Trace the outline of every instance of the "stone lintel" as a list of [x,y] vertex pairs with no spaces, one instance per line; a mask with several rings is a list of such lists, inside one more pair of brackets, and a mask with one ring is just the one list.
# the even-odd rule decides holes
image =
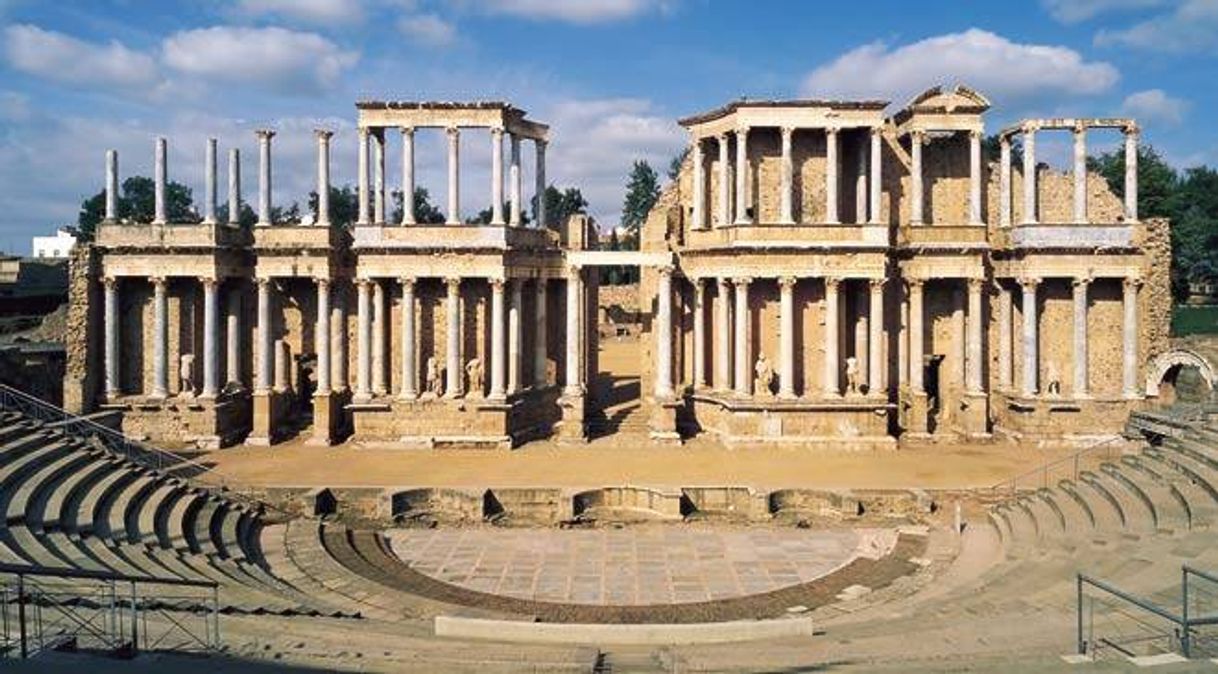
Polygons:
[[789,276],[799,278],[818,278],[827,277],[882,279],[887,275],[887,253],[881,252],[838,253],[798,251],[774,251],[764,255],[754,255],[737,252],[699,251],[686,251],[681,254],[681,268],[687,278],[751,277],[757,279]]

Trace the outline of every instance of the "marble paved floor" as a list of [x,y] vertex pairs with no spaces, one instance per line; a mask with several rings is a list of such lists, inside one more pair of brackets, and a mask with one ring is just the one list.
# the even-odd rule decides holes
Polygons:
[[883,529],[817,531],[781,528],[723,528],[661,525],[594,530],[506,529],[481,528],[461,529],[405,530],[387,532],[397,555],[418,572],[471,589],[521,598],[589,604],[626,605],[693,602],[753,594],[814,580],[860,556],[874,557],[886,554],[896,542],[896,531]]

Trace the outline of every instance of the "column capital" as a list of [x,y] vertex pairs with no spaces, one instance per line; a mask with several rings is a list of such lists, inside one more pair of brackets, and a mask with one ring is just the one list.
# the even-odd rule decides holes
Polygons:
[[1072,278],[1072,285],[1075,287],[1083,286],[1084,287],[1088,285],[1093,281],[1093,277],[1089,274]]
[[1141,287],[1144,282],[1142,278],[1138,276],[1127,276],[1122,279],[1123,287],[1127,290],[1135,290]]
[[460,128],[454,124],[449,126],[445,127],[445,132],[450,140],[459,137],[460,132]]
[[148,278],[154,286],[160,287],[164,287],[167,282],[167,278],[162,275],[155,275]]
[[914,129],[909,132],[909,135],[912,143],[925,143],[926,133],[923,129]]
[[399,282],[404,289],[413,289],[417,280],[413,277],[408,277],[404,276],[399,278]]
[[971,141],[972,140],[979,140],[983,138],[983,133],[981,129],[969,129],[967,133]]
[[731,283],[730,279],[726,277],[718,277],[715,279],[717,287],[721,290],[726,289]]
[[843,278],[836,276],[824,276],[824,282],[827,289],[832,288],[836,290],[837,288],[843,280]]
[[882,126],[873,126],[869,128],[869,133],[870,137],[874,138],[878,137],[882,138],[883,136],[884,130]]
[[328,141],[334,135],[334,131],[326,128],[315,128],[314,131],[315,136],[321,141]]
[[869,285],[872,290],[882,290],[887,282],[887,278],[880,277],[882,278],[874,278],[868,279]]
[[968,278],[966,281],[968,288],[971,293],[979,293],[987,282],[982,278]]
[[657,267],[658,273],[664,276],[671,276],[674,270],[674,266],[670,264],[662,265]]
[[823,128],[827,136],[835,136],[839,133],[840,129],[838,126],[833,125],[829,125]]
[[255,130],[256,137],[260,140],[266,140],[268,141],[276,135],[276,131],[271,129],[263,128]]
[[794,276],[782,276],[778,278],[778,282],[781,288],[786,289],[791,289],[796,285],[798,278]]
[[447,287],[450,292],[454,292],[458,290],[462,280],[460,277],[446,277],[444,280]]
[[797,127],[790,125],[785,125],[780,127],[780,129],[782,136],[789,139],[797,128]]
[[496,292],[502,292],[503,289],[506,283],[506,279],[501,277],[489,277],[488,281],[492,288]]
[[548,145],[548,140],[541,138],[534,138],[533,141],[536,148],[540,150],[544,150]]
[[360,126],[357,130],[358,134],[362,140],[366,140],[370,133],[370,127]]
[[501,126],[492,126],[490,129],[490,135],[497,140],[501,140],[505,132],[505,128]]
[[1011,145],[1011,141],[1010,137],[1005,135],[1000,135],[999,140],[1000,148],[1004,148],[1009,151]]
[[752,281],[752,277],[743,276],[745,277],[736,277],[731,279],[732,283],[737,286],[745,286],[749,285]]
[[903,280],[907,286],[911,289],[916,288],[920,290],[925,284],[925,280],[920,278],[907,278]]
[[104,287],[109,289],[117,288],[118,282],[118,277],[111,275],[107,275],[102,278],[102,282]]
[[1084,123],[1080,121],[1076,121],[1072,128],[1072,133],[1076,136],[1081,135],[1086,133],[1088,127]]
[[729,133],[725,131],[720,133],[716,135],[716,139],[720,144],[725,146],[728,142],[729,138]]
[[1024,290],[1035,289],[1040,284],[1042,279],[1038,277],[1028,276],[1022,276],[1017,279],[1018,286],[1019,284]]
[[415,127],[411,126],[403,126],[399,128],[401,134],[405,137],[413,137],[415,133]]
[[1140,133],[1141,130],[1139,126],[1136,122],[1130,122],[1130,123],[1122,127],[1122,133],[1128,136],[1132,136],[1136,138]]
[[734,133],[739,137],[741,136],[746,137],[750,131],[751,127],[747,125],[739,125],[734,129]]
[[203,287],[207,288],[209,287],[213,289],[219,284],[219,279],[214,276],[203,276],[198,279]]
[[1031,121],[1025,121],[1020,125],[1020,129],[1022,133],[1027,134],[1033,134],[1041,127],[1038,123]]
[[[255,280],[258,287],[266,287],[270,285],[273,280],[269,277],[259,277]],[[367,279],[360,279],[359,282],[367,281]]]
[[329,287],[331,280],[327,277],[317,277],[314,279],[320,290]]

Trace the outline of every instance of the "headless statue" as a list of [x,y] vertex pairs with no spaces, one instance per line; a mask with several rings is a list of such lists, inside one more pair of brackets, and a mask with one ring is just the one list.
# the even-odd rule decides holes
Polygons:
[[194,354],[181,354],[180,359],[179,375],[180,381],[180,392],[182,396],[189,397],[194,397],[195,393],[193,381],[194,379]]
[[772,388],[775,377],[773,369],[765,355],[761,352],[755,364],[755,376],[754,389],[755,395],[763,397],[773,397],[773,392]]
[[484,393],[484,371],[480,359],[472,358],[466,365],[466,371],[468,382],[468,394],[475,397],[483,397]]
[[441,374],[439,366],[435,357],[428,357],[426,364],[426,390],[423,397],[438,398],[443,394],[443,386]]
[[850,356],[846,358],[846,382],[848,395],[857,395],[861,393],[859,382],[859,372],[858,361],[855,356]]

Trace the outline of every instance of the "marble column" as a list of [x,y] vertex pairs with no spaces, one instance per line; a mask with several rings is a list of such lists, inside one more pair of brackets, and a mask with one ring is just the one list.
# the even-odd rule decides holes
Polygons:
[[736,130],[736,157],[735,180],[736,224],[747,224],[751,221],[748,214],[748,208],[750,204],[748,179],[750,174],[748,156],[747,143],[749,131],[749,127],[742,127]]
[[1037,290],[1039,279],[1030,278],[1020,280],[1022,291],[1022,340],[1023,360],[1022,367],[1023,381],[1021,394],[1029,398],[1037,395],[1039,372]]
[[883,137],[881,128],[872,128],[870,132],[870,195],[869,199],[870,213],[869,223],[875,225],[883,224],[881,207],[882,195],[882,170],[883,160],[882,149]]
[[372,131],[371,137],[373,154],[373,192],[372,196],[373,222],[378,225],[384,225],[386,221],[386,142],[385,128],[377,128]]
[[358,128],[358,164],[357,168],[358,190],[358,213],[356,225],[367,225],[370,221],[369,159],[368,151],[370,131],[366,126]]
[[354,396],[356,401],[368,401],[371,397],[370,383],[371,377],[371,350],[372,336],[371,313],[371,280],[362,278],[357,280],[358,295],[357,302],[357,357],[356,388]]
[[997,326],[998,332],[999,366],[999,389],[1005,391],[1009,391],[1013,385],[1013,305],[1012,294],[1000,281],[996,281],[999,305]]
[[730,314],[731,288],[728,279],[719,277],[716,281],[717,289],[714,329],[712,335],[712,340],[715,345],[715,372],[713,384],[714,389],[725,392],[732,390],[731,377],[731,329]]
[[[490,280],[491,290],[491,312],[490,327],[491,333],[490,382],[490,399],[501,399],[505,397],[505,367],[506,363],[504,337],[504,290],[505,280],[496,278]],[[471,391],[472,394],[481,395],[481,391]]]
[[523,314],[522,295],[523,279],[510,279],[508,282],[510,286],[510,294],[508,306],[507,394],[512,395],[520,391],[523,387],[521,368],[522,362],[522,320]]
[[734,355],[735,377],[734,389],[735,393],[741,396],[748,396],[752,395],[751,361],[749,327],[750,318],[748,289],[751,282],[750,278],[735,278],[733,282],[735,289],[735,307],[734,316],[735,322]]
[[154,373],[151,397],[156,398],[165,398],[168,394],[168,333],[167,300],[167,280],[163,277],[152,277],[152,282],[154,286],[154,298],[153,355]]
[[724,133],[717,136],[719,163],[718,168],[719,172],[717,204],[718,219],[716,225],[722,227],[730,224],[731,200],[730,192],[731,172],[729,160],[728,135]]
[[781,169],[780,204],[780,222],[786,224],[794,224],[793,209],[793,199],[794,169],[792,153],[793,136],[794,128],[789,126],[783,126],[781,130],[781,146],[782,150]]
[[401,187],[403,198],[402,225],[416,224],[416,219],[414,199],[415,185],[415,178],[414,127],[401,127],[400,131],[402,138],[402,180]]
[[1134,278],[1126,278],[1123,282],[1123,310],[1124,315],[1123,330],[1123,392],[1126,397],[1140,398],[1137,381],[1138,363],[1138,290],[1142,280]]
[[794,385],[795,359],[795,325],[794,290],[798,279],[787,276],[779,278],[780,296],[780,355],[779,398],[794,399],[796,395]]
[[204,296],[202,353],[203,382],[201,396],[205,398],[214,398],[218,392],[219,330],[218,301],[217,293],[219,283],[217,279],[204,277],[201,281]]
[[897,352],[898,364],[898,386],[910,385],[909,353],[910,327],[909,323],[910,315],[909,307],[910,293],[907,284],[902,284],[898,286],[902,294],[899,303]]
[[240,386],[241,378],[240,358],[242,343],[240,329],[240,318],[242,302],[242,297],[239,288],[230,287],[227,294],[226,323],[226,372],[225,383],[229,386]]
[[1024,199],[1022,224],[1037,224],[1037,179],[1035,147],[1036,128],[1030,125],[1023,128],[1024,137],[1023,148],[1023,177]]
[[907,362],[910,386],[911,391],[919,394],[924,392],[924,341],[923,322],[924,318],[923,295],[924,280],[920,279],[909,279],[908,284],[908,347]]
[[693,319],[693,377],[695,389],[703,389],[707,386],[706,373],[706,344],[705,323],[706,319],[705,310],[705,279],[699,278],[692,278],[691,282],[693,286],[694,296]]
[[446,320],[447,324],[446,337],[446,388],[445,395],[451,398],[460,397],[463,392],[463,370],[461,352],[460,279],[459,277],[446,278]]
[[535,190],[537,201],[535,209],[535,228],[546,228],[546,206],[545,202],[546,178],[546,155],[547,141],[537,138],[534,142],[536,154],[535,163]]
[[331,378],[331,362],[332,352],[330,340],[330,279],[320,278],[316,280],[317,290],[317,302],[315,332],[315,348],[317,357],[316,376],[317,383],[314,395],[321,396],[329,395],[332,389]]
[[974,278],[967,281],[968,290],[967,327],[966,387],[968,392],[976,394],[983,393],[982,373],[983,369],[982,346],[983,326],[982,291],[984,280]]
[[1075,398],[1087,396],[1089,391],[1088,372],[1088,333],[1087,329],[1088,315],[1088,289],[1091,279],[1084,277],[1073,279],[1073,302],[1074,306],[1073,325],[1073,394]]
[[981,152],[981,130],[973,130],[969,132],[970,180],[969,203],[969,225],[983,225],[982,212],[982,178],[983,168]]
[[273,130],[265,129],[256,130],[259,146],[260,159],[259,168],[259,205],[257,226],[268,226],[272,224],[272,176],[271,153],[271,140],[275,134]]
[[693,168],[693,196],[692,229],[702,230],[707,228],[705,203],[706,199],[706,181],[702,139],[694,138],[691,148]]
[[384,287],[380,280],[372,278],[372,343],[371,347],[372,359],[372,391],[375,396],[382,396],[386,394],[388,389],[386,382],[386,311]]
[[315,134],[317,141],[317,188],[318,200],[316,226],[329,227],[331,223],[330,194],[330,142],[333,132],[326,129],[316,129]]
[[155,142],[154,167],[154,215],[153,224],[165,224],[167,220],[166,190],[167,176],[167,140],[163,137],[158,137]]
[[112,222],[118,219],[118,155],[116,150],[107,150],[105,157],[105,176],[106,180],[105,203],[105,221]]
[[658,269],[657,310],[657,328],[656,332],[657,346],[655,393],[656,399],[670,399],[673,394],[673,377],[672,330],[673,326],[672,307],[672,267],[665,266]]
[[1080,123],[1075,126],[1073,133],[1073,182],[1074,186],[1073,207],[1074,222],[1080,224],[1086,224],[1088,220],[1087,208],[1088,202],[1087,186],[1086,145],[1086,127]]
[[839,322],[840,315],[839,302],[839,290],[841,279],[827,276],[824,280],[825,291],[824,306],[824,323],[825,327],[823,373],[824,394],[829,397],[837,396],[841,393],[839,373],[840,369],[839,346],[841,340]]
[[459,140],[460,132],[459,127],[451,126],[446,129],[447,143],[447,174],[448,178],[447,217],[446,224],[453,225],[461,224],[459,188]]
[[884,302],[883,291],[885,279],[870,279],[869,284],[870,295],[868,327],[869,331],[868,344],[869,349],[867,378],[869,395],[880,395],[884,389],[884,375],[885,365],[883,357],[884,315]]
[[832,127],[825,129],[826,135],[826,186],[825,223],[836,224],[840,222],[838,206],[838,201],[840,190],[840,162],[839,158],[840,140],[839,129]]
[[867,143],[859,142],[856,146],[855,204],[854,217],[854,224],[865,224],[869,222],[868,201],[869,149]]
[[203,224],[215,224],[217,220],[216,216],[217,200],[217,138],[208,138],[206,142],[205,155],[205,186]]
[[503,209],[504,196],[503,191],[503,139],[504,129],[500,127],[494,127],[490,129],[491,141],[491,193],[491,207],[492,213],[490,225],[501,225],[505,224]]
[[510,133],[509,176],[510,202],[509,225],[518,226],[522,224],[522,177],[521,154],[521,139],[519,135]]
[[911,206],[910,211],[910,224],[914,226],[922,225],[924,221],[924,197],[923,174],[923,149],[925,134],[922,130],[915,130],[910,133],[911,144],[910,149],[911,162],[910,177]]
[[544,387],[549,384],[547,375],[548,355],[547,292],[547,280],[539,277],[535,282],[536,287],[535,310],[533,376],[533,382],[535,386]]
[[414,400],[418,394],[418,370],[416,362],[415,293],[415,279],[410,277],[403,277],[399,280],[402,287],[401,320],[401,346],[402,350],[401,381],[399,389],[399,399],[406,400]]
[[1011,145],[1009,137],[1002,135],[1000,139],[1000,173],[999,202],[998,206],[1000,226],[1008,228],[1011,224],[1012,196],[1011,174],[1012,170]]
[[347,334],[346,289],[341,285],[336,285],[333,289],[330,322],[330,329],[332,330],[331,343],[333,351],[333,357],[331,361],[331,377],[332,391],[336,393],[345,393],[348,388],[348,378],[347,374],[348,360]]
[[271,387],[272,370],[272,337],[271,314],[271,280],[267,278],[258,278],[257,283],[257,328],[258,350],[257,367],[255,375],[255,394],[268,394]]
[[580,376],[581,362],[580,355],[580,313],[582,288],[581,267],[572,264],[567,270],[566,293],[566,333],[565,337],[566,345],[565,365],[566,383],[564,389],[564,396],[580,396],[583,391]]
[[241,203],[241,186],[240,149],[232,148],[229,153],[228,166],[228,215],[227,219],[230,226],[236,227],[240,225]]
[[120,391],[119,366],[120,347],[118,279],[112,276],[108,276],[103,278],[104,290],[104,389],[106,398],[111,401],[118,396]]
[[1125,219],[1130,222],[1135,222],[1139,220],[1138,197],[1138,142],[1140,130],[1134,124],[1125,129],[1124,143],[1125,147],[1125,193],[1124,197],[1125,207]]

